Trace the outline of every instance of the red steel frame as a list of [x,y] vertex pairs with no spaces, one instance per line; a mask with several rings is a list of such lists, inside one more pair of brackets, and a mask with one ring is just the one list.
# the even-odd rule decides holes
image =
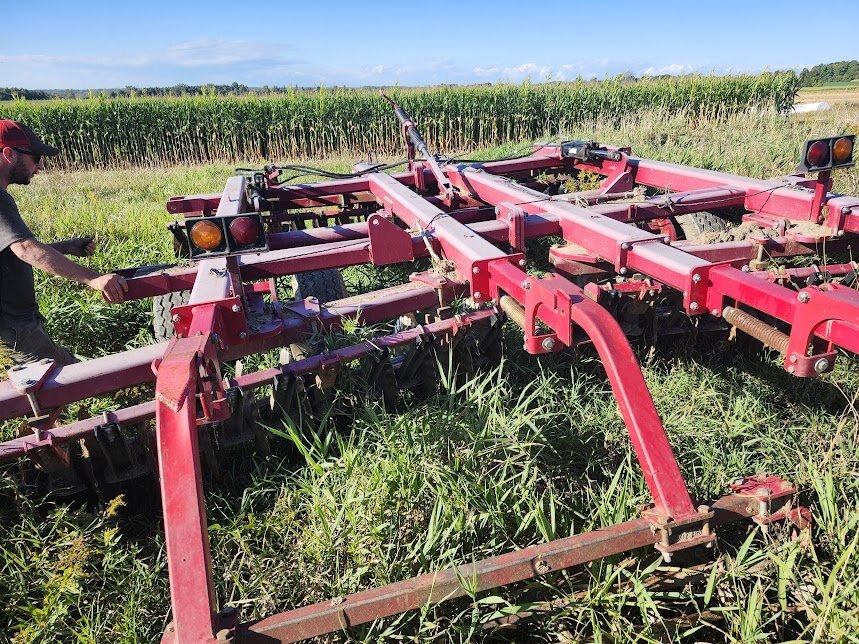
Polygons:
[[[776,477],[749,479],[710,505],[694,505],[631,347],[616,319],[600,303],[609,287],[590,284],[583,289],[562,275],[570,257],[630,278],[619,290],[634,291],[647,277],[647,289],[676,291],[686,314],[743,319],[737,311],[782,323],[768,335],[785,352],[785,368],[801,377],[831,371],[837,346],[859,353],[859,292],[832,282],[792,290],[784,284],[810,275],[801,269],[777,274],[749,269],[756,256],[808,254],[822,241],[837,247],[859,232],[859,198],[829,194],[828,172],[815,181],[798,176],[765,181],[632,157],[628,148],[606,148],[614,154],[584,161],[565,157],[563,145],[545,145],[526,158],[463,166],[410,161],[410,172],[296,186],[268,186],[253,205],[269,204],[273,221],[293,211],[320,206],[372,205],[366,222],[269,234],[269,253],[205,260],[181,270],[141,275],[127,270],[130,300],[192,288],[189,304],[173,309],[177,337],[165,343],[62,368],[44,364],[22,369],[0,385],[0,417],[33,416],[35,435],[0,444],[0,461],[26,456],[40,464],[68,462],[68,445],[108,420],[127,425],[154,417],[173,614],[164,642],[213,642],[228,636],[240,641],[296,641],[463,594],[459,578],[474,578],[480,591],[652,543],[668,558],[676,550],[713,541],[713,526],[750,516],[761,523],[787,518],[802,524],[808,516],[789,505],[796,490]],[[523,326],[525,350],[538,355],[589,341],[600,354],[654,503],[640,519],[347,597],[340,602],[309,606],[241,625],[236,611],[219,611],[214,592],[203,492],[198,427],[230,416],[224,392],[229,385],[253,390],[289,374],[313,373],[360,357],[379,347],[398,347],[428,333],[448,339],[495,314],[500,304]],[[331,331],[349,316],[370,324],[447,303],[465,294],[485,308],[334,352],[224,381],[219,363],[302,340],[315,326]],[[272,278],[293,273],[369,263],[381,266],[430,256],[446,261],[446,273],[414,273],[409,284],[322,306],[312,298],[291,304],[278,303]],[[729,206],[745,208],[745,218],[773,231],[765,238],[705,246],[675,241],[669,220],[673,216]],[[39,426],[34,419],[69,402],[154,380],[155,401],[61,427]],[[172,198],[167,209],[176,214],[236,214],[252,211],[246,178],[234,177],[222,194]],[[545,172],[572,173],[585,169],[603,176],[600,190],[552,197],[510,180]],[[537,278],[527,273],[524,241],[550,235],[562,236],[576,251],[552,250],[559,273]],[[617,200],[638,184],[661,190],[661,194],[635,202]],[[837,276],[857,269],[851,264],[827,268]]]

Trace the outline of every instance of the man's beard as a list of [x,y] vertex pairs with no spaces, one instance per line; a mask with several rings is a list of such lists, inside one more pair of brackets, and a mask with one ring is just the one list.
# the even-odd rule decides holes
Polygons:
[[9,184],[25,185],[29,185],[32,175],[25,169],[23,160],[19,157],[9,171]]

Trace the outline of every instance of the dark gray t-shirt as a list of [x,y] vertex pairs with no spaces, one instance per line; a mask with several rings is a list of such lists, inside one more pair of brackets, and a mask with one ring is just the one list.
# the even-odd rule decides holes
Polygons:
[[34,236],[21,217],[14,199],[7,191],[0,189],[0,327],[13,327],[19,323],[31,321],[37,318],[39,314],[35,293],[33,268],[17,257],[10,248],[11,243]]

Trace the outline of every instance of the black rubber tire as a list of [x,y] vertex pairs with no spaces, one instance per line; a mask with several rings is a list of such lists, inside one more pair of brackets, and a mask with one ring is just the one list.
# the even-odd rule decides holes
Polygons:
[[190,299],[190,290],[171,292],[170,294],[152,297],[153,329],[155,340],[159,342],[173,338],[175,333],[171,313],[172,307],[187,304]]
[[[298,300],[314,296],[320,303],[324,303],[345,298],[347,294],[342,275],[338,269],[324,269],[317,271],[294,274],[292,280],[294,298]],[[297,360],[314,355],[315,351],[309,342],[292,343],[289,348],[292,360]]]
[[729,229],[729,222],[725,219],[715,214],[708,212],[700,212],[698,213],[692,213],[676,217],[676,222],[680,227],[685,239],[689,241],[696,242],[700,241],[699,236],[704,233],[720,233]]
[[315,297],[322,303],[345,298],[347,294],[343,278],[338,269],[325,269],[317,271],[295,274],[292,279],[295,300],[310,297]]

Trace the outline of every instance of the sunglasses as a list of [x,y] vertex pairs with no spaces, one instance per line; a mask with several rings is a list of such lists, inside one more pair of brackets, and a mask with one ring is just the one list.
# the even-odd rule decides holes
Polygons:
[[43,155],[34,153],[31,151],[25,149],[15,148],[11,148],[17,152],[25,154],[31,156],[33,159],[35,164],[37,165],[41,162]]

